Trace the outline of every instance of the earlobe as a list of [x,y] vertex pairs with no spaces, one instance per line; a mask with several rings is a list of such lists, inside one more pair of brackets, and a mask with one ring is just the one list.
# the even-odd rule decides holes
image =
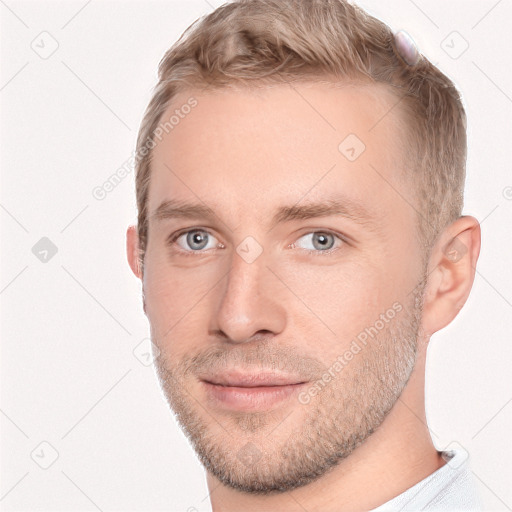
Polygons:
[[425,297],[422,322],[425,332],[431,335],[449,324],[457,315],[466,301],[473,285],[477,262],[480,250],[481,240],[480,223],[472,216],[462,216],[444,230],[432,252],[429,265],[430,271]]
[[127,230],[126,247],[127,253],[127,257],[129,265],[136,277],[141,278],[140,268],[138,254],[138,244],[137,225],[130,225]]

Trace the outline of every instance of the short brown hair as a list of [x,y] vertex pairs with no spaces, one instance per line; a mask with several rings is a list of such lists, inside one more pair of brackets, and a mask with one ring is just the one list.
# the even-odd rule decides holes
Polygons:
[[384,23],[344,0],[235,0],[196,20],[164,55],[158,67],[159,79],[142,121],[137,141],[136,162],[136,190],[138,214],[139,262],[142,272],[148,233],[147,205],[152,152],[147,149],[164,113],[177,93],[191,88],[263,85],[303,80],[324,76],[334,77],[341,82],[385,83],[394,93],[407,121],[407,139],[403,142],[417,201],[417,234],[427,256],[442,229],[462,214],[466,151],[466,115],[454,83],[421,54],[418,63],[411,65],[403,60],[397,50],[393,31]]

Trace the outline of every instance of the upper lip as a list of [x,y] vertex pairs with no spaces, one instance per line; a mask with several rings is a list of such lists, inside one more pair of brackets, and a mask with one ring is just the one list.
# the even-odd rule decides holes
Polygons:
[[202,376],[202,380],[214,384],[226,386],[245,387],[274,386],[278,386],[298,384],[306,381],[295,375],[266,371],[252,372],[254,373],[230,370],[214,375]]

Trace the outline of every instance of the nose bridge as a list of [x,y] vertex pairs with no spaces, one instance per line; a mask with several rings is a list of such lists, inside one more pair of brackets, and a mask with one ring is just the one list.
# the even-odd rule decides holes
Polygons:
[[267,267],[268,260],[267,255],[261,246],[257,246],[255,240],[248,236],[236,247],[229,261],[229,268],[215,319],[215,329],[220,330],[231,340],[237,342],[242,342],[249,339],[260,330],[266,330],[277,333],[284,329],[286,317],[284,307],[276,301],[276,285],[275,278]]

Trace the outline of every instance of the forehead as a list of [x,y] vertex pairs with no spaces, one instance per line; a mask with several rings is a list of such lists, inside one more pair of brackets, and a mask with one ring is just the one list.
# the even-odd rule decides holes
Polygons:
[[338,193],[380,215],[396,198],[402,170],[401,133],[402,120],[400,111],[395,107],[399,99],[383,86],[334,86],[315,83],[280,85],[259,89],[224,89],[213,91],[189,90],[176,96],[159,124],[165,128],[153,151],[148,207],[150,215],[167,199],[198,200],[212,206],[224,207],[238,217],[252,215],[262,221],[274,214],[276,206],[310,200],[315,201]]

